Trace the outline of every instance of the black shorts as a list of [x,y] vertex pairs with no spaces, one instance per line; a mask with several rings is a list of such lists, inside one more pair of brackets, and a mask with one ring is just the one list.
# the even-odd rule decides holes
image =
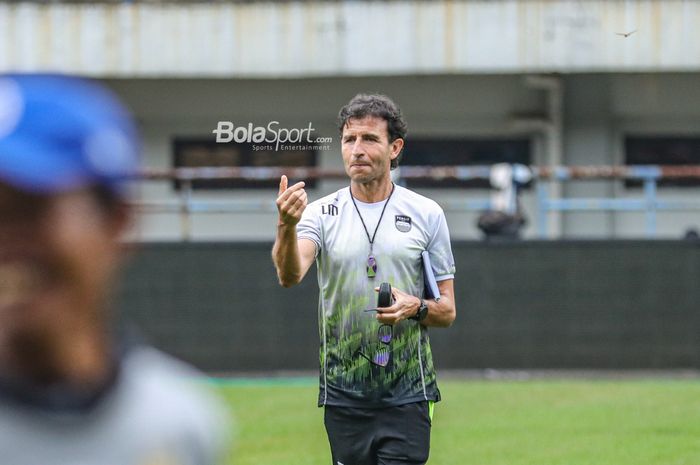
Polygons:
[[377,409],[325,406],[324,421],[331,448],[333,465],[387,465],[402,464],[421,465],[426,463],[429,457],[431,424],[428,401],[423,401],[399,406]]

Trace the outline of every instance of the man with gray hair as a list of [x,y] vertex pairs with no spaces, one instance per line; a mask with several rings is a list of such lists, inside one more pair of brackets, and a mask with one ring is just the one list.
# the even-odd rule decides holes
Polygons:
[[155,350],[129,341],[112,330],[113,317],[107,309],[113,280],[124,255],[120,241],[132,217],[124,182],[137,170],[139,155],[138,135],[132,119],[118,100],[101,86],[91,81],[56,75],[0,75],[0,452],[2,463],[17,465],[157,465],[212,465],[218,462],[226,446],[225,409],[194,380],[200,375],[183,364]]
[[[428,460],[433,404],[440,399],[427,330],[428,326],[447,327],[454,321],[456,315],[453,285],[455,269],[447,225],[443,211],[436,202],[393,183],[389,172],[398,166],[407,131],[401,111],[388,96],[359,94],[339,111],[342,159],[351,185],[308,205],[303,181],[288,188],[286,176],[282,176],[277,202],[279,217],[273,257],[280,283],[286,287],[299,283],[316,260],[319,284],[320,380],[319,406],[325,407],[325,422],[334,465],[378,465],[423,464]],[[423,256],[427,254],[440,294],[433,299],[424,294]],[[393,302],[376,309],[377,293],[382,282],[392,285]]]

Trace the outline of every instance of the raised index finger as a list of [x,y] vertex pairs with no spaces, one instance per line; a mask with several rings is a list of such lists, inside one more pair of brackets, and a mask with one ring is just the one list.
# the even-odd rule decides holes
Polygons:
[[283,192],[287,190],[288,180],[286,176],[287,175],[282,175],[280,181],[279,187],[278,196],[282,194]]

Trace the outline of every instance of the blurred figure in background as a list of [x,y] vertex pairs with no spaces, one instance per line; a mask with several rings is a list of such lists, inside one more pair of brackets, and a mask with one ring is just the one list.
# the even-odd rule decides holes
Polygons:
[[75,78],[50,75],[0,75],[0,449],[3,463],[15,465],[45,464],[194,465],[218,463],[224,451],[227,421],[222,406],[194,382],[199,374],[156,350],[129,342],[114,331],[108,303],[112,284],[124,256],[120,239],[132,221],[124,181],[137,169],[139,154],[138,134],[130,116],[117,99],[96,83]]
[[526,225],[527,219],[520,202],[520,190],[530,182],[533,178],[531,170],[527,166],[520,164],[499,163],[492,166],[490,176],[490,183],[493,189],[491,197],[491,208],[480,215],[477,221],[477,226],[484,234],[485,239],[495,238],[518,239],[522,228]]
[[683,238],[686,240],[691,241],[696,241],[700,240],[700,234],[696,228],[692,227],[688,228],[685,230]]

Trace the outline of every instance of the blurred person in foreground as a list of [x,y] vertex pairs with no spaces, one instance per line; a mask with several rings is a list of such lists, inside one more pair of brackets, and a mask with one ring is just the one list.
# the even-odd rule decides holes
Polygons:
[[133,343],[113,328],[114,317],[108,307],[113,281],[125,255],[120,240],[132,221],[124,183],[137,168],[139,156],[138,134],[130,115],[113,95],[92,81],[56,75],[0,75],[0,454],[2,463],[17,465],[207,465],[217,463],[224,453],[227,422],[223,408],[197,381],[199,373],[148,346]]
[[[398,107],[387,96],[359,94],[339,111],[342,159],[351,185],[308,205],[303,181],[288,188],[286,177],[282,177],[277,201],[279,217],[273,255],[280,283],[286,287],[299,283],[315,260],[318,268],[321,377],[318,405],[325,406],[324,419],[334,465],[424,464],[428,460],[433,406],[440,398],[427,330],[428,326],[445,327],[451,325],[456,315],[453,285],[455,269],[448,228],[443,211],[436,202],[393,183],[389,172],[398,166],[406,134],[406,124]],[[428,252],[441,297],[437,300],[425,297],[421,255]],[[395,302],[390,306],[376,309],[378,287],[383,281],[392,284]]]

